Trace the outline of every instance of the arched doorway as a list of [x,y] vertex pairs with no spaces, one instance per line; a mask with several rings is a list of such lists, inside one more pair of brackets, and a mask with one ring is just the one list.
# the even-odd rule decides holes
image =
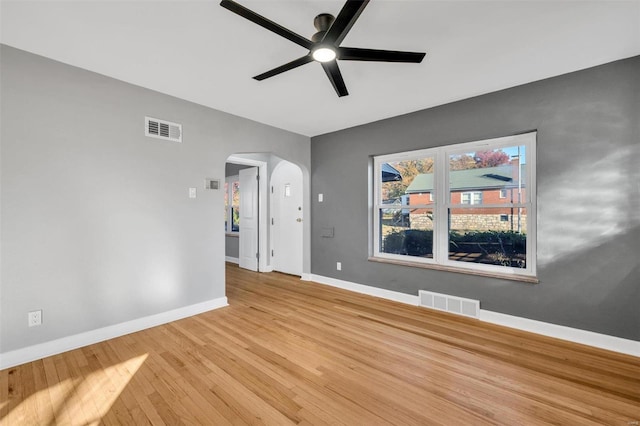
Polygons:
[[[229,178],[230,172],[234,178],[228,185],[235,181],[239,182],[242,169],[259,168],[258,199],[252,198],[253,202],[257,202],[258,228],[256,235],[257,241],[247,239],[250,234],[243,234],[243,214],[242,201],[247,194],[243,194],[242,185],[239,186],[239,201],[240,222],[235,233],[233,227],[226,226],[225,253],[227,262],[239,264],[244,250],[244,257],[248,260],[248,252],[240,247],[257,247],[258,261],[257,270],[261,272],[277,271],[300,276],[304,280],[309,280],[309,236],[310,230],[308,220],[309,195],[308,173],[301,166],[270,153],[237,153],[228,157],[226,164],[225,177]],[[233,209],[226,214],[231,221]],[[227,194],[227,201],[232,200],[232,194]],[[255,256],[254,250],[250,250],[250,254]],[[239,244],[244,236],[244,244]]]

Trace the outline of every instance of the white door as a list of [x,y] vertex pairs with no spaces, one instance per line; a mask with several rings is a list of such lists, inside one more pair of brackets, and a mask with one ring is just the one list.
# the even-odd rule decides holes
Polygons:
[[258,168],[256,167],[239,170],[240,215],[239,232],[239,267],[254,271],[258,271],[258,218],[259,214],[258,201]]
[[301,276],[303,259],[302,253],[303,249],[303,223],[304,217],[302,209],[303,194],[302,189],[302,170],[297,166],[287,161],[283,161],[276,166],[273,172],[271,181],[272,187],[272,235],[272,264],[274,270],[290,274]]

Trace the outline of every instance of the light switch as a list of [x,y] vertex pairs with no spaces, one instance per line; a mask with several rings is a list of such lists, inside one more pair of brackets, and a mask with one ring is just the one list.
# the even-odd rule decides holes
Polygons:
[[196,188],[189,188],[189,198],[196,198],[197,194],[197,192]]
[[318,195],[318,202],[323,202],[323,195],[324,194],[320,193]]

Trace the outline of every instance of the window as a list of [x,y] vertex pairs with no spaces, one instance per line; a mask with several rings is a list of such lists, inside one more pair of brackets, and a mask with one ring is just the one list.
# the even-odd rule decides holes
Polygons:
[[240,203],[239,184],[239,176],[230,176],[225,179],[225,232],[239,232],[240,213],[239,212],[240,208],[239,203]]
[[[535,277],[535,148],[536,132],[515,136],[374,157],[375,179],[374,183],[373,232],[372,250],[373,258],[414,263],[421,266],[501,276],[528,277]],[[383,173],[383,163],[386,171],[395,170],[396,174]]]
[[462,192],[461,195],[461,204],[482,204],[482,192]]

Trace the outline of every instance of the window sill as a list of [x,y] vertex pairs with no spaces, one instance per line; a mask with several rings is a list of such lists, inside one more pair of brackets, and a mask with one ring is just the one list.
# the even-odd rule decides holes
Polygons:
[[225,235],[229,237],[232,237],[239,238],[239,232],[225,232]]
[[506,274],[458,268],[442,265],[421,263],[376,257],[369,257],[368,260],[374,262],[393,264],[397,265],[437,270],[442,271],[459,273],[478,276],[510,280],[534,284],[540,283],[537,277],[520,275]]

